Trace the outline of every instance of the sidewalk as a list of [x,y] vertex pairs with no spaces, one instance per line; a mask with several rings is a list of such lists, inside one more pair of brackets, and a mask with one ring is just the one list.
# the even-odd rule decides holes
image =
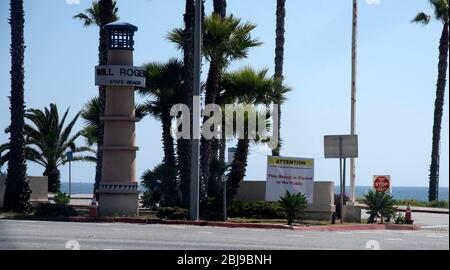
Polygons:
[[151,224],[178,225],[203,226],[233,228],[271,229],[279,229],[299,231],[343,231],[366,230],[420,230],[422,226],[418,225],[394,224],[390,223],[384,224],[350,224],[338,225],[316,226],[292,226],[280,224],[245,223],[226,222],[214,221],[198,221],[176,220],[150,219],[139,217],[125,217],[103,218],[93,219],[95,218],[75,216],[77,217],[69,217],[68,222],[88,222],[111,223]]
[[[449,209],[443,208],[439,208],[421,207],[412,206],[410,207],[412,212],[422,213],[426,213],[445,214],[449,214]],[[402,212],[405,212],[407,206],[401,205],[396,205],[397,209]],[[367,205],[361,203],[357,203],[354,205],[359,206],[364,209],[367,208]]]

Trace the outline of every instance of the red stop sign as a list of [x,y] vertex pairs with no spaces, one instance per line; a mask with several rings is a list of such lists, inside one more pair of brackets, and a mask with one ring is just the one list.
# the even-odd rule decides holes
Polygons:
[[376,176],[374,180],[374,189],[379,192],[386,192],[390,190],[390,181],[389,177],[385,176]]

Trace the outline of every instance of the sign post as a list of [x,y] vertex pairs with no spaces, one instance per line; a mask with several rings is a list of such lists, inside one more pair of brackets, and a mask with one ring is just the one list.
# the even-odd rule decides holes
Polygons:
[[189,210],[190,220],[194,221],[199,220],[199,210],[200,204],[199,200],[200,186],[200,119],[199,115],[195,113],[201,111],[200,97],[201,81],[202,45],[202,10],[203,2],[200,0],[195,0],[194,47],[194,74],[193,97],[193,127],[192,125],[193,133],[191,155],[191,172],[190,195],[190,208]]
[[[222,176],[223,192],[222,197],[223,195],[223,213],[224,221],[227,221],[227,180],[225,176],[225,171],[224,174]],[[238,148],[228,148],[228,158],[226,166],[231,166],[232,162],[233,162],[235,153],[237,149]]]
[[73,159],[73,153],[72,151],[68,151],[67,154],[67,159],[69,162],[69,196],[71,196],[71,162]]
[[343,212],[344,200],[346,181],[346,158],[358,158],[358,139],[357,135],[333,135],[331,136],[324,136],[324,152],[325,158],[339,158],[339,163],[340,191],[340,209],[341,223],[343,223]]
[[391,193],[391,179],[390,175],[375,175],[373,178],[373,185],[374,189],[378,192],[386,192]]

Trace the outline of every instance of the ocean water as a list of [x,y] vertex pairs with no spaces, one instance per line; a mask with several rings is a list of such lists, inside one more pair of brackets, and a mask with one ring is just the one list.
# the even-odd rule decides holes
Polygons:
[[[395,185],[392,189],[392,193],[395,199],[415,199],[421,201],[428,201],[428,187],[395,187]],[[72,183],[72,194],[91,194],[93,191],[93,183]],[[449,187],[441,187],[439,196],[440,200],[449,200]],[[361,197],[372,187],[365,186],[356,186],[356,197]],[[69,189],[68,183],[64,182],[61,185],[61,190],[68,193]],[[339,188],[337,185],[335,188],[335,193],[339,193]],[[349,194],[349,188],[347,188],[346,193]],[[141,191],[145,188],[141,187]]]

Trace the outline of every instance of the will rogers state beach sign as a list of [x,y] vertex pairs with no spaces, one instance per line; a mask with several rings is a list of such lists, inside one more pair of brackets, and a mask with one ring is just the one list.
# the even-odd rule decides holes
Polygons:
[[109,65],[104,65],[100,66],[95,66],[95,85],[100,86],[127,86],[144,87],[146,80],[146,73],[144,69],[145,68],[133,66]]

